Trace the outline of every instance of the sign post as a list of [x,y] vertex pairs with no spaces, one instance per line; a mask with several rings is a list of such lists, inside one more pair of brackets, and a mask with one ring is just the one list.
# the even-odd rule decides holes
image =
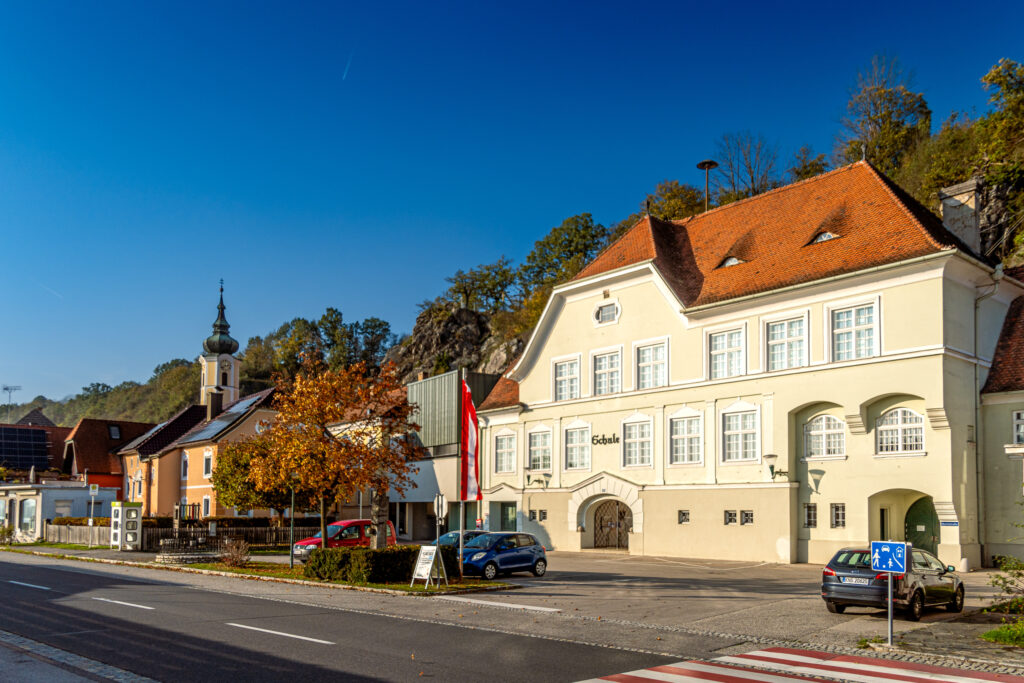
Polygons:
[[906,570],[906,561],[908,548],[906,543],[887,541],[871,541],[871,567],[872,571],[887,573],[888,577],[887,623],[888,645],[893,646],[893,574],[904,574]]
[[94,512],[95,498],[99,492],[99,484],[89,484],[90,506],[88,524],[90,528],[89,541],[89,545],[90,549],[94,545],[92,541],[94,532],[92,528],[94,525]]
[[439,545],[440,527],[447,515],[447,498],[441,493],[436,494],[434,499],[435,521],[435,537],[436,535],[435,546]]

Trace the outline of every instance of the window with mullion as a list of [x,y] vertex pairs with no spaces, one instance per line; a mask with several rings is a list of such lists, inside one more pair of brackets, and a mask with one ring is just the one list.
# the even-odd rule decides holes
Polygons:
[[567,470],[580,469],[590,469],[590,429],[586,427],[580,428],[568,429],[565,432],[565,440],[566,462],[565,466]]
[[770,323],[767,326],[768,352],[768,365],[770,371],[787,369],[806,365],[806,341],[805,322],[802,317],[790,320]]
[[551,467],[551,432],[537,432],[529,435],[530,467],[531,470],[549,470]]
[[500,435],[495,438],[495,469],[497,473],[509,473],[514,471],[515,467],[515,435],[510,434],[508,435]]
[[723,461],[728,462],[735,462],[752,461],[757,459],[757,416],[756,411],[747,411],[743,412],[729,413],[723,415]]
[[671,449],[670,454],[670,464],[689,464],[701,462],[701,440],[700,417],[675,418],[670,421]]
[[1013,416],[1013,444],[1024,444],[1024,411],[1014,411]]
[[805,426],[805,457],[811,458],[818,457],[841,456],[845,455],[845,423],[830,415],[821,415],[808,422]]
[[876,322],[875,317],[875,305],[867,305],[832,311],[832,342],[833,360],[838,361],[853,360],[873,356],[875,352]]
[[741,375],[743,370],[743,334],[741,329],[711,334],[709,338],[711,379],[715,379]]
[[575,360],[555,363],[555,399],[559,401],[575,399],[579,397],[579,361]]
[[624,426],[623,450],[624,454],[624,466],[649,466],[652,461],[652,424],[649,422],[630,423]]
[[638,389],[645,389],[661,387],[667,385],[666,358],[666,343],[639,347],[637,352],[638,384]]
[[615,352],[594,356],[594,395],[600,395],[620,392],[620,379],[621,375],[620,368],[620,352]]
[[880,454],[901,453],[911,453],[924,451],[924,420],[922,416],[906,408],[896,408],[885,413],[876,421],[877,437],[877,447],[876,452]]

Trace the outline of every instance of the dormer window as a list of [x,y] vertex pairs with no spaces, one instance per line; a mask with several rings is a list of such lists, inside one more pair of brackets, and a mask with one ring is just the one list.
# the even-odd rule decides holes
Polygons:
[[112,425],[108,425],[108,430],[109,438],[113,440],[118,440],[121,438],[121,434],[120,427],[117,425],[110,424]]
[[723,268],[740,264],[745,262],[733,256],[729,256],[718,266]]
[[814,244],[825,242],[834,239],[835,239],[839,236],[829,231],[823,231],[814,238],[811,243]]

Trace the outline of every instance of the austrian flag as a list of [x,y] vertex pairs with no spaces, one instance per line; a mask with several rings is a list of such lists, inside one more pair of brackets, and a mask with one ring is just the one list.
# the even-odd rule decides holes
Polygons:
[[461,451],[460,455],[461,475],[460,500],[482,500],[482,493],[479,486],[479,457],[478,434],[478,421],[470,390],[466,382],[462,380]]

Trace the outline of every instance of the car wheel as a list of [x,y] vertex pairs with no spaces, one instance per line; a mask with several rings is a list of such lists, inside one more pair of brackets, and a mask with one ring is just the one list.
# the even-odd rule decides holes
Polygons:
[[482,573],[483,578],[487,580],[492,580],[496,577],[498,573],[496,564],[492,562],[488,562],[484,567]]
[[842,604],[838,604],[832,601],[826,601],[826,606],[829,612],[832,613],[841,614],[845,612],[846,606]]
[[924,611],[924,597],[922,592],[919,590],[914,593],[906,610],[906,618],[910,621],[919,621]]
[[546,561],[544,559],[540,559],[534,564],[532,571],[536,577],[540,577],[545,575],[547,567]]
[[964,588],[962,585],[956,589],[953,601],[948,603],[946,607],[948,611],[956,613],[962,612],[964,605],[964,599],[965,595]]

